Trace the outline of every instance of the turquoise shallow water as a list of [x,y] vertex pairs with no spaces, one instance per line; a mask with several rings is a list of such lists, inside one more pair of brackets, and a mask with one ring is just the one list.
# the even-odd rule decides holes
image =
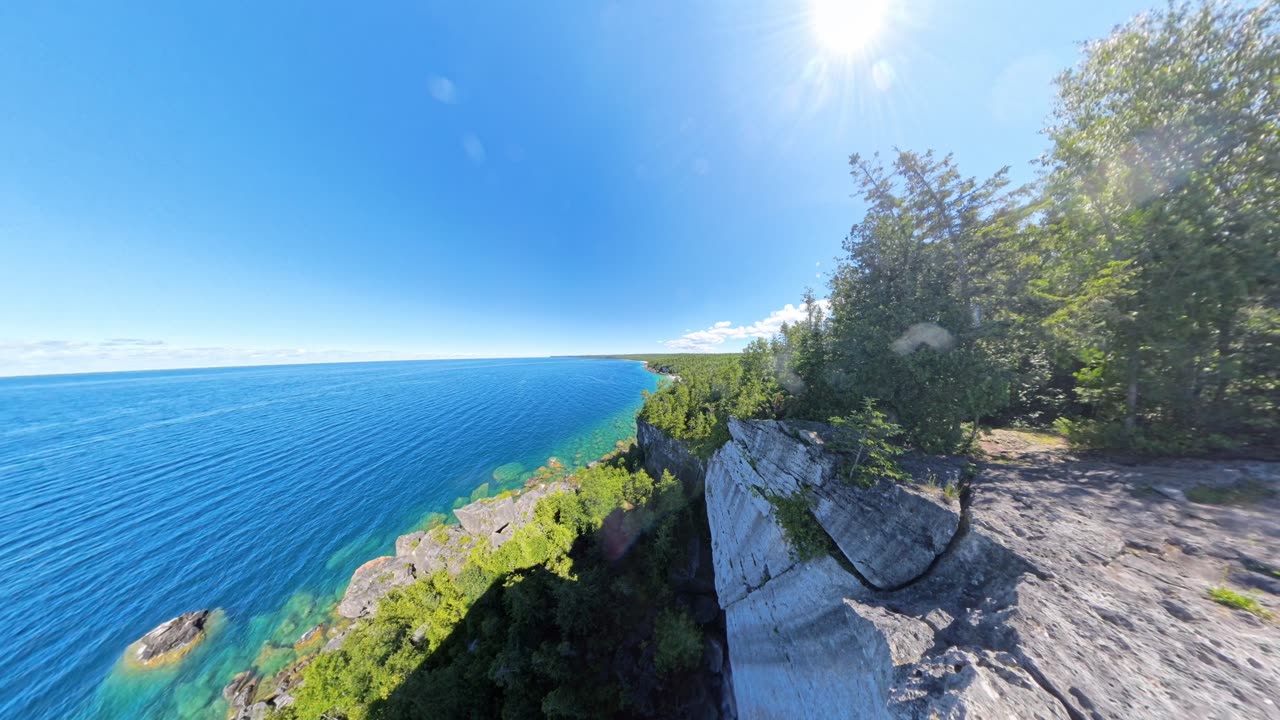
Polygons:
[[[656,378],[634,362],[572,359],[528,359],[355,364],[173,371],[0,379],[0,718],[222,718],[226,708],[219,691],[235,673],[254,664],[268,670],[292,660],[292,645],[305,630],[326,620],[352,571],[367,559],[392,552],[394,538],[474,494],[513,488],[552,455],[571,465],[593,460],[633,433],[642,390],[656,388]],[[208,639],[177,665],[143,672],[119,662],[127,646],[161,621],[198,607],[220,609]]]

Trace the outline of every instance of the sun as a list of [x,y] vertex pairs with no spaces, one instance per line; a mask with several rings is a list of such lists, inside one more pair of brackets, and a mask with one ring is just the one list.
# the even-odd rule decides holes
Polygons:
[[861,51],[874,42],[886,23],[889,0],[812,0],[810,17],[813,31],[819,44],[829,53],[848,55]]

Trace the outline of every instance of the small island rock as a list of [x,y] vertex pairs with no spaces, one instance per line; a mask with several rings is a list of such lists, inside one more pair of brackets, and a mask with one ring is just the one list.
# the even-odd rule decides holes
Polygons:
[[144,666],[155,665],[170,659],[176,659],[205,637],[207,623],[212,611],[200,610],[181,615],[158,626],[145,635],[131,647],[131,659]]

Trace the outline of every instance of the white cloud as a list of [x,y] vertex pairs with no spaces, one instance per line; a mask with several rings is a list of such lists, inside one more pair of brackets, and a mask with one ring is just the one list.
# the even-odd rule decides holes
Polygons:
[[467,156],[473,164],[478,166],[484,164],[486,157],[485,147],[477,136],[473,133],[468,132],[462,137],[462,146]]
[[30,341],[0,340],[0,377],[10,376],[204,367],[214,367],[392,360],[435,359],[462,356],[392,351],[312,350],[304,348],[242,348],[218,346],[177,346],[158,340],[127,338],[117,338],[100,341],[77,341],[55,340]]
[[[808,307],[803,303],[798,306],[787,304],[782,309],[771,312],[769,317],[744,326],[733,326],[732,321],[721,321],[704,330],[688,331],[679,338],[662,341],[669,349],[684,352],[715,352],[727,341],[757,338],[767,338],[777,334],[783,324],[793,324],[807,317]],[[826,299],[816,301],[817,306],[825,312],[830,312],[830,302]]]
[[428,79],[427,85],[429,94],[437,101],[444,104],[453,104],[456,100],[456,88],[453,82],[446,77],[434,75]]

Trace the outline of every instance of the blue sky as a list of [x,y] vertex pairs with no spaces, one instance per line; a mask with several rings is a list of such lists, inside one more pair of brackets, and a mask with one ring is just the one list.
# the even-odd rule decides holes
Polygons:
[[[787,318],[807,284],[823,292],[826,274],[859,210],[846,164],[848,155],[903,148],[953,151],[966,174],[987,174],[1008,163],[1016,180],[1032,180],[1056,72],[1076,61],[1079,41],[1098,37],[1151,3],[1119,0],[953,2],[884,0],[881,18],[840,33],[816,22],[814,2],[318,3],[3,3],[0,20],[0,374],[318,360],[648,352],[674,348],[733,350]],[[831,37],[864,39],[856,48],[831,48]]]

